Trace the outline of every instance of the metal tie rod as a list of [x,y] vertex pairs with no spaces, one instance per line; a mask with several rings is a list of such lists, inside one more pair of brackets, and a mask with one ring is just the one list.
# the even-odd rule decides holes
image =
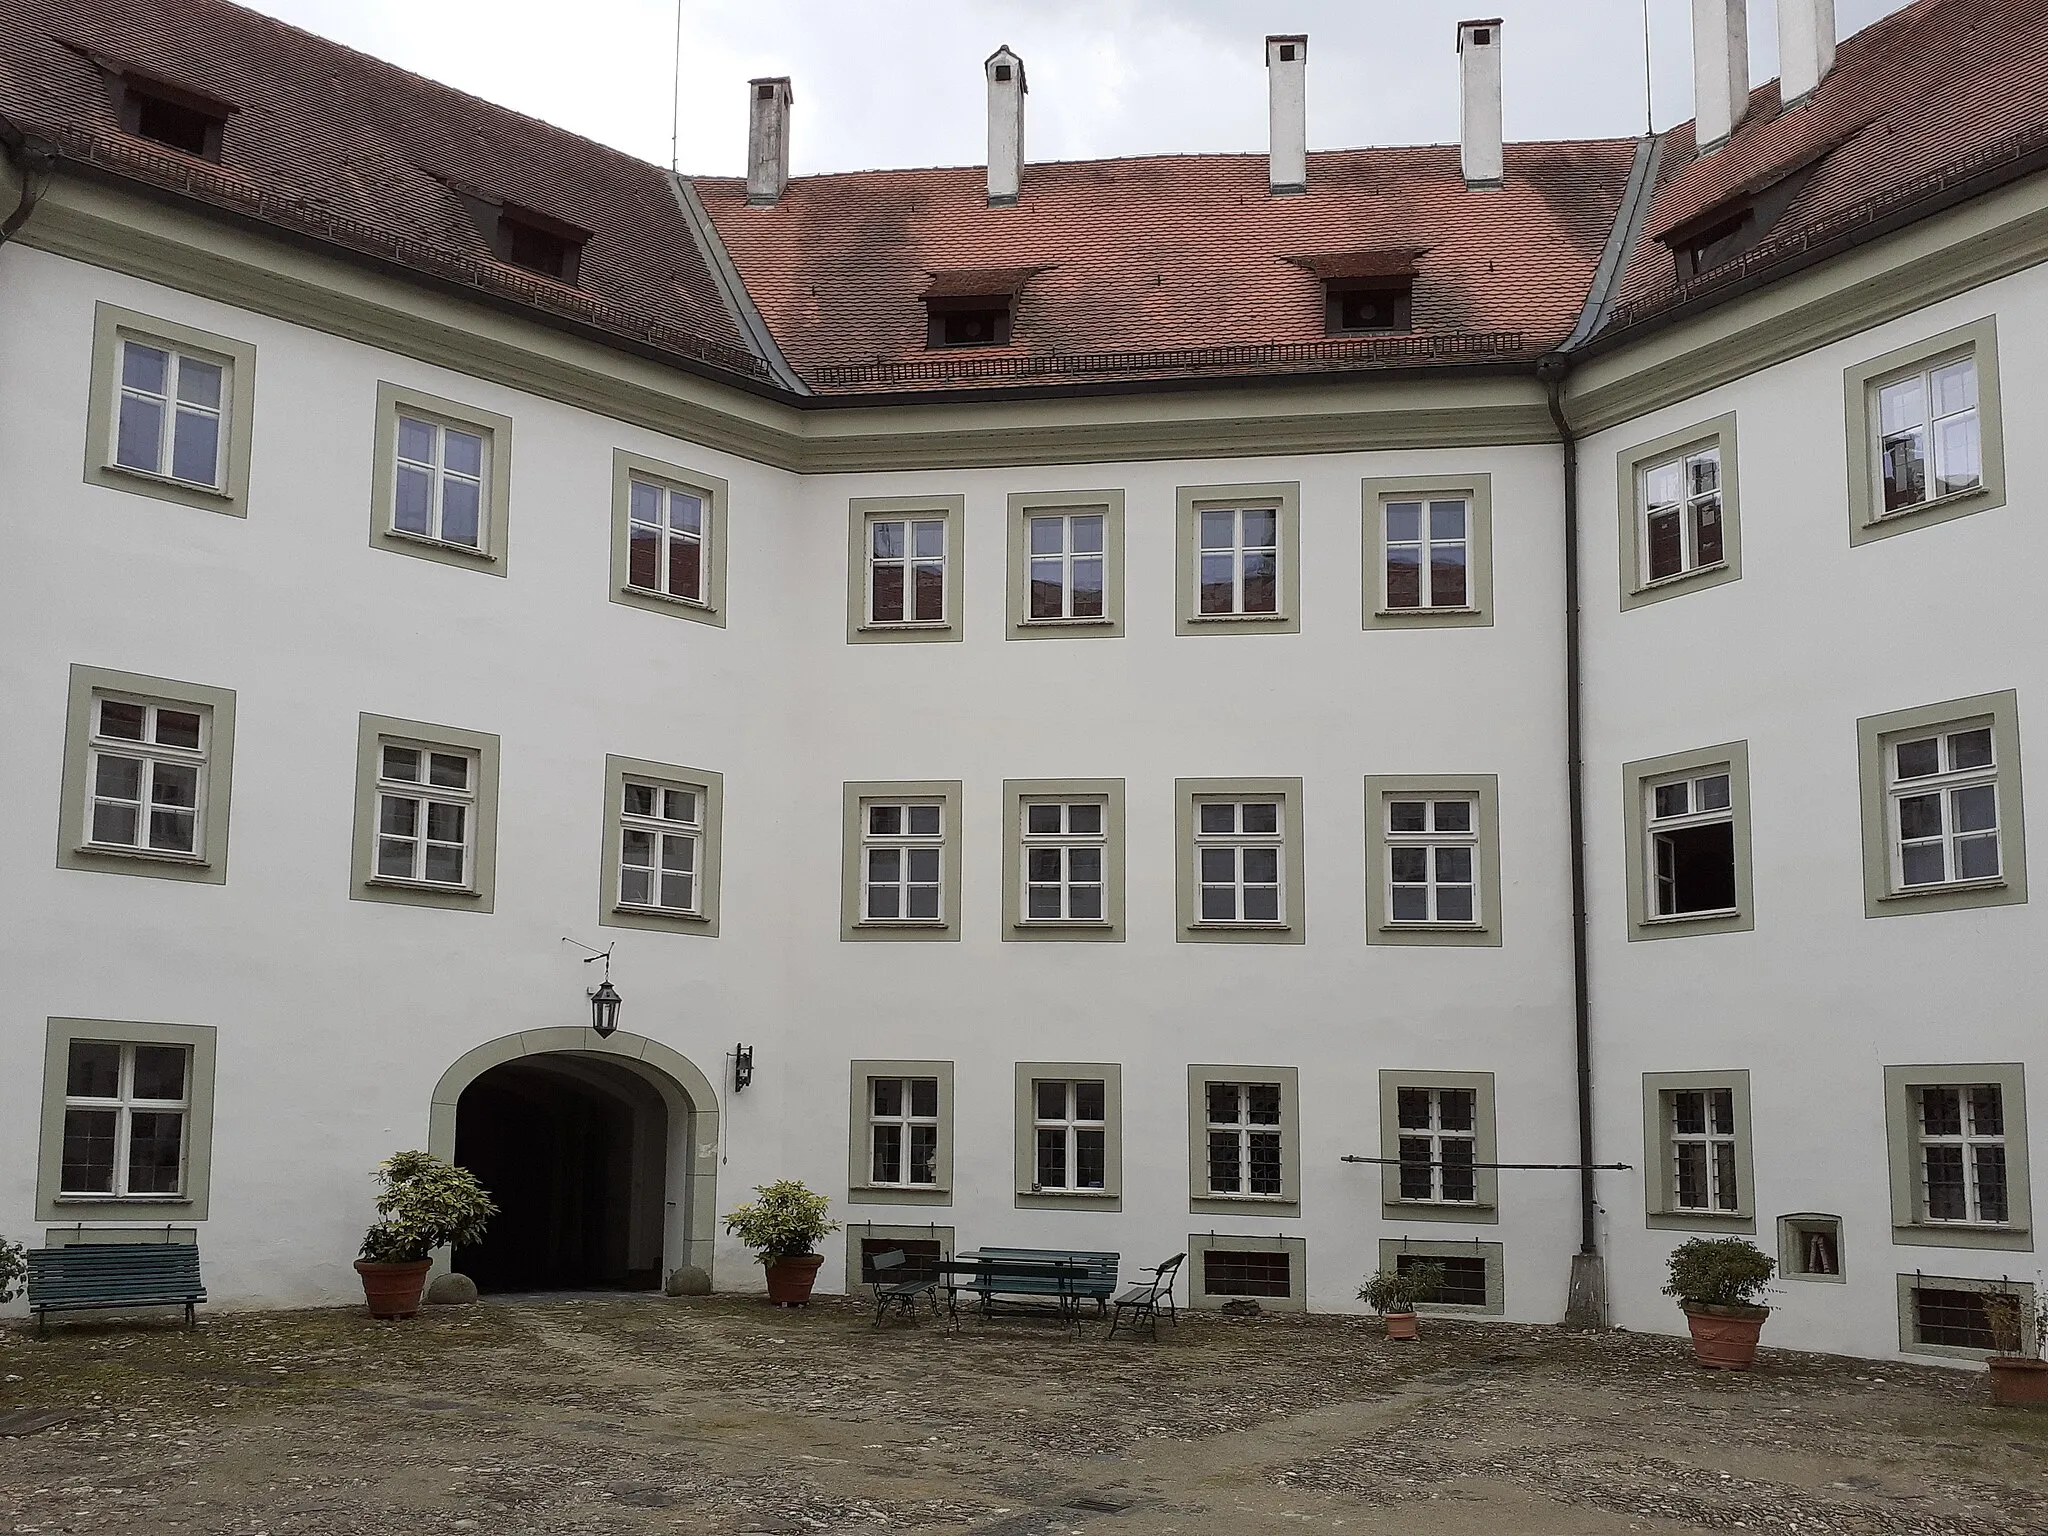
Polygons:
[[1340,1160],[1347,1163],[1420,1168],[1424,1167],[1437,1168],[1453,1167],[1463,1169],[1558,1171],[1632,1171],[1632,1165],[1620,1162],[1607,1164],[1503,1162],[1465,1162],[1451,1163],[1393,1158],[1344,1155]]

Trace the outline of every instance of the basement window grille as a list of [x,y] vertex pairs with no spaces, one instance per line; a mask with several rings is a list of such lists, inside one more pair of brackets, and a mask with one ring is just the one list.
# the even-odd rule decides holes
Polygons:
[[1405,1274],[1418,1266],[1428,1264],[1440,1267],[1444,1274],[1443,1282],[1431,1294],[1417,1298],[1424,1305],[1485,1307],[1488,1302],[1487,1262],[1484,1257],[1435,1256],[1421,1253],[1401,1253],[1396,1256],[1396,1273]]
[[1203,1291],[1208,1296],[1286,1298],[1292,1294],[1291,1255],[1285,1252],[1270,1252],[1212,1249],[1203,1254]]
[[1916,1286],[1912,1292],[1912,1313],[1915,1339],[1917,1343],[1991,1352],[1996,1349],[1984,1295],[1977,1292]]

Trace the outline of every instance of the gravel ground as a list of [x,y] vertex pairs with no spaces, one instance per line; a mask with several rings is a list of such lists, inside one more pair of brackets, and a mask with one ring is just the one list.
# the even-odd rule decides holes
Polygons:
[[[2048,1412],[1991,1409],[1981,1375],[1768,1351],[1748,1376],[1697,1371],[1682,1340],[1427,1319],[1422,1343],[1390,1345],[1368,1319],[1192,1316],[1154,1345],[1030,1320],[871,1331],[866,1313],[834,1298],[788,1313],[740,1297],[677,1301],[619,1297],[534,1300],[430,1311],[410,1323],[374,1323],[358,1309],[210,1315],[194,1333],[160,1321],[89,1321],[0,1336],[0,1532],[350,1536],[475,1531],[492,1536],[888,1532],[1221,1536],[1295,1529],[1428,1535],[1748,1530],[1825,1536],[2010,1536],[2048,1532]],[[65,1414],[62,1424],[9,1435],[27,1409]]]

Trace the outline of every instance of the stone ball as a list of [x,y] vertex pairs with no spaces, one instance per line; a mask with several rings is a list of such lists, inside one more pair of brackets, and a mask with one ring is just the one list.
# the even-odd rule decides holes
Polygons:
[[437,1276],[427,1288],[424,1299],[428,1304],[452,1306],[474,1304],[478,1299],[478,1288],[469,1277],[456,1271]]
[[665,1294],[672,1297],[711,1295],[711,1279],[707,1271],[697,1267],[685,1265],[677,1268],[669,1274],[664,1288]]

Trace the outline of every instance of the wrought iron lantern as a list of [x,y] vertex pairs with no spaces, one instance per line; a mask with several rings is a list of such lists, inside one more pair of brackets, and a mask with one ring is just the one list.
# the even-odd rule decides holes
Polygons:
[[618,1016],[622,1001],[620,994],[614,989],[607,976],[589,995],[592,1015],[592,1027],[600,1038],[608,1039],[618,1028]]

